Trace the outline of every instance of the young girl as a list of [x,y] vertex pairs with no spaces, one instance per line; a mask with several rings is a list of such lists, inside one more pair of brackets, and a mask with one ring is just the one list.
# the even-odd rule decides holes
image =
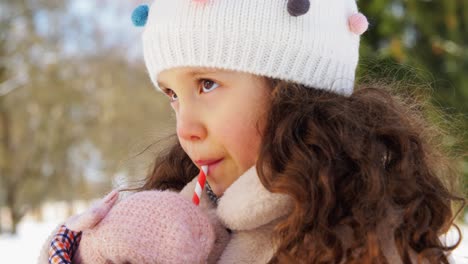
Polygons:
[[[367,28],[367,19],[358,12],[355,0],[208,0],[155,0],[151,8],[141,7],[134,14],[134,23],[144,26],[143,41],[144,57],[150,77],[155,86],[166,94],[176,115],[177,131],[172,146],[157,157],[152,171],[139,191],[156,189],[176,191],[191,200],[200,167],[208,164],[206,194],[202,196],[199,208],[209,216],[220,221],[229,235],[229,239],[215,242],[215,248],[220,252],[215,262],[220,263],[448,263],[448,255],[458,245],[446,245],[439,239],[453,224],[452,202],[465,200],[453,194],[445,183],[456,174],[438,142],[443,134],[427,122],[419,105],[382,87],[354,87],[360,36]],[[62,227],[63,233],[79,237],[79,231],[94,226],[113,204],[104,202],[101,208],[75,217]],[[66,245],[68,260],[78,246],[79,238]],[[64,255],[60,249],[52,242],[51,255]]]

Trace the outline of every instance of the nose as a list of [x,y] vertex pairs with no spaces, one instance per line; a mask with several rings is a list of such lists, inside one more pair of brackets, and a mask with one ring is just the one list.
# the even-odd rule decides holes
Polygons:
[[180,106],[176,114],[177,124],[177,133],[180,140],[192,141],[201,140],[206,137],[206,128],[202,120],[201,111],[198,111],[197,107],[193,106],[186,105],[185,107]]

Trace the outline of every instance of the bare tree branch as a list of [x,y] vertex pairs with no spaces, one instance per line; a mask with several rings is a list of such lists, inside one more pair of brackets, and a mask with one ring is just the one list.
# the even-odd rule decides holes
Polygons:
[[27,78],[25,73],[20,73],[14,78],[9,79],[2,83],[0,83],[0,96],[4,96],[16,89],[17,89],[23,86],[27,83]]

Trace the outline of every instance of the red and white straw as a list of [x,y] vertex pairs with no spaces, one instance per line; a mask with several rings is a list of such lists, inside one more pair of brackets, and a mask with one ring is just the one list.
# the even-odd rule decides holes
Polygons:
[[202,195],[206,180],[206,176],[208,172],[208,167],[207,165],[203,165],[201,168],[196,185],[195,190],[192,201],[193,201],[194,204],[198,206],[200,202],[201,196]]

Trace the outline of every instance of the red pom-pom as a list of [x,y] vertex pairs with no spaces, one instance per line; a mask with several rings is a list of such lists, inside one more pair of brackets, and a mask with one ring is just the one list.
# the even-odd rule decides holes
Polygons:
[[361,13],[357,13],[349,17],[348,21],[350,30],[354,33],[358,35],[362,35],[365,31],[367,31],[369,23],[368,22],[367,18]]

